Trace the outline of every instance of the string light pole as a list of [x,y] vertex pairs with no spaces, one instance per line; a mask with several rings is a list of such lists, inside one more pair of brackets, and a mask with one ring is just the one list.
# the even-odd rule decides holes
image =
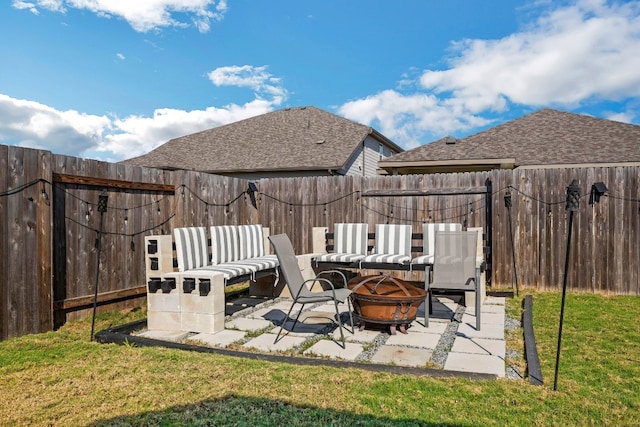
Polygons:
[[568,268],[570,256],[570,250],[574,213],[579,209],[580,189],[575,178],[567,188],[566,205],[566,210],[569,210],[569,219],[567,239],[562,294],[558,337],[553,390],[557,390],[558,375],[561,346],[563,323],[565,303],[567,282]]
[[108,195],[105,189],[99,196],[98,209],[99,214],[100,212],[100,222],[97,243],[97,262],[95,280],[95,286],[93,306],[93,311],[90,342],[94,340],[94,330],[96,314],[97,305],[98,289],[100,266],[100,262],[101,244],[103,228],[103,218],[104,214],[107,210]]
[[516,266],[515,249],[513,233],[511,212],[512,202],[511,192],[508,189],[505,194],[504,199],[505,206],[508,211],[508,216],[509,232],[511,244],[512,254],[513,270],[515,285],[516,292],[516,296],[519,296],[519,291],[517,273]]

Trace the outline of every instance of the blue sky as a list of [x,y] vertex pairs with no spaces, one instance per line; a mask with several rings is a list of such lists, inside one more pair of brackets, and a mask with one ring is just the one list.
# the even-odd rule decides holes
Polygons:
[[518,0],[403,0],[399,1],[363,0],[136,0],[11,0],[0,5],[0,144],[47,149],[56,153],[116,162],[145,153],[170,139],[286,107],[312,105],[375,128],[407,150],[449,135],[463,137],[542,108],[552,108],[638,124],[640,112],[640,2]]

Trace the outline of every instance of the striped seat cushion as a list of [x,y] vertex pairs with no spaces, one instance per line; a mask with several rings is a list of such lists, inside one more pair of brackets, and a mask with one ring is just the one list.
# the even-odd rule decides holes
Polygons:
[[258,224],[256,225],[246,225],[238,226],[239,244],[239,255],[237,260],[242,260],[252,258],[261,257],[265,255],[262,225]]
[[245,266],[252,269],[253,273],[254,272],[271,269],[280,266],[276,255],[265,255],[264,256],[247,259],[239,260],[228,263],[231,265],[240,265]]
[[410,262],[411,258],[411,241],[412,229],[411,225],[376,224],[375,244],[373,253],[363,258],[360,263],[393,263],[402,264]]
[[411,260],[411,264],[417,265],[418,264],[425,264],[432,265],[434,261],[435,256],[432,254],[428,255],[424,255],[416,257]]
[[185,227],[174,229],[174,236],[176,247],[176,252],[178,264],[178,270],[182,272],[202,267],[208,265],[208,245],[205,227]]
[[224,263],[222,264],[205,266],[200,268],[196,269],[196,271],[210,271],[222,273],[224,275],[225,281],[236,277],[246,275],[250,275],[254,273],[254,270],[250,266],[233,263]]
[[323,254],[315,258],[315,262],[353,262],[361,260],[367,254],[368,238],[368,224],[364,223],[336,223],[334,226],[334,253]]
[[423,223],[423,255],[413,259],[411,263],[414,264],[433,264],[435,251],[435,237],[436,231],[462,231],[462,225],[458,223]]
[[362,254],[338,253],[328,253],[319,256],[315,258],[315,262],[336,262],[347,263],[359,261],[366,256]]
[[238,260],[239,256],[239,235],[237,226],[212,226],[210,229],[211,241],[212,263],[215,265]]

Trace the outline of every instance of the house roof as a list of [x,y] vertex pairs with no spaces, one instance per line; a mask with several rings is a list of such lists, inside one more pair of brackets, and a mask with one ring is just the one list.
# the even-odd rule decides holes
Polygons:
[[388,168],[413,165],[417,166],[467,164],[521,167],[560,165],[578,165],[587,164],[640,162],[640,126],[550,109],[543,109],[459,140],[449,137],[392,156],[378,163],[381,168]]
[[168,169],[182,169],[216,173],[267,171],[317,170],[338,170],[344,168],[351,156],[361,143],[370,135],[399,152],[404,150],[370,127],[360,124],[311,106],[287,108],[185,136],[173,139],[144,155],[124,161],[129,164]]

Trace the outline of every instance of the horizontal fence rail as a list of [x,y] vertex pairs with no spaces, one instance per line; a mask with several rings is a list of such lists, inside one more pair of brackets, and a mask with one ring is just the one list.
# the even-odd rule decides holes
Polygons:
[[[94,278],[99,264],[98,305],[105,309],[135,307],[145,303],[144,235],[170,234],[175,227],[247,224],[263,224],[273,234],[288,233],[297,253],[313,252],[312,228],[324,227],[331,231],[335,222],[368,222],[371,232],[378,223],[412,224],[414,233],[420,233],[425,222],[457,222],[466,227],[483,227],[491,287],[510,288],[516,281],[523,288],[554,290],[561,288],[569,213],[565,209],[566,188],[574,178],[581,189],[580,207],[574,216],[573,245],[567,282],[572,291],[638,295],[640,290],[640,167],[602,167],[598,168],[499,170],[489,172],[367,177],[341,176],[262,179],[254,182],[192,171],[165,171],[56,155],[46,151],[0,145],[0,339],[51,330],[68,320],[87,316],[95,289]],[[108,194],[99,263],[96,246],[99,224],[98,197],[104,190]],[[609,190],[597,203],[589,204],[589,191],[595,182],[603,182]],[[504,197],[508,192],[511,196],[509,210]]]

